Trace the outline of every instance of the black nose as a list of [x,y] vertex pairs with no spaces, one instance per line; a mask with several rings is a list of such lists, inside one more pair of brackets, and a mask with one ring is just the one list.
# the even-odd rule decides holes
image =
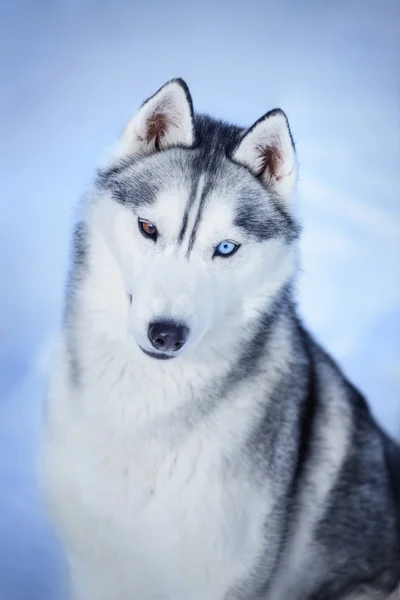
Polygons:
[[150,324],[148,331],[148,337],[153,347],[158,350],[169,352],[175,352],[181,349],[186,342],[189,334],[189,329],[184,325],[170,321],[163,321],[161,322],[155,322]]

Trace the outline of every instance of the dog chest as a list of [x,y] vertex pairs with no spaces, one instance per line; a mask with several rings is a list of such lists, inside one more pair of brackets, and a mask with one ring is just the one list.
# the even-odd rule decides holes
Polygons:
[[49,452],[52,484],[50,493],[60,527],[85,561],[94,562],[107,571],[115,561],[128,590],[132,586],[143,590],[143,598],[154,584],[154,572],[158,573],[162,588],[171,590],[172,596],[189,595],[197,588],[210,597],[217,595],[214,587],[221,589],[239,579],[246,567],[254,562],[263,542],[262,527],[267,508],[264,494],[252,484],[244,465],[229,460],[221,450],[212,427],[201,428],[191,433],[174,435],[162,428],[148,428],[135,435],[120,437],[106,430],[81,423]]

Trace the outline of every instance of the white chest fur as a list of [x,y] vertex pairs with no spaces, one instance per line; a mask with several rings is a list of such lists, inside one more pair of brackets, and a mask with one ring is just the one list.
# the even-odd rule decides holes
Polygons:
[[[195,380],[198,374],[172,371],[161,380],[148,378],[145,366],[134,372],[132,365],[119,365],[114,357],[112,369],[102,370],[82,392],[74,392],[60,369],[51,393],[46,447],[44,455],[45,479],[51,510],[69,554],[74,590],[73,600],[135,600],[221,599],[232,584],[241,580],[256,561],[263,544],[263,523],[269,514],[268,483],[249,479],[247,459],[241,459],[241,445],[257,412],[247,398],[252,395],[237,389],[234,396],[209,409],[207,415],[197,413],[182,402],[183,396],[191,395],[189,382]],[[168,402],[174,410],[167,410]]]

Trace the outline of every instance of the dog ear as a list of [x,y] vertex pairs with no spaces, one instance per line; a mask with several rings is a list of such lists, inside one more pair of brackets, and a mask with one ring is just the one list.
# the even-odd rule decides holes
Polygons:
[[234,161],[246,167],[256,176],[261,178],[284,202],[288,203],[295,187],[297,170],[295,149],[287,118],[284,112],[278,108],[270,111],[255,123],[250,129],[246,131],[232,155]]
[[145,101],[135,116],[127,126],[116,149],[117,158],[123,158],[130,155],[146,155],[175,146],[191,147],[195,142],[193,111],[192,101],[188,87],[182,79],[175,79],[168,82],[151,97]]

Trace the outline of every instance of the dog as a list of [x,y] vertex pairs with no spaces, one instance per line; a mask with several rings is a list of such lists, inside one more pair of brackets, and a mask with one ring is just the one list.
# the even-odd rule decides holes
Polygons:
[[378,600],[397,597],[400,579],[400,448],[376,424],[363,397],[308,332],[297,315],[295,286],[298,269],[300,227],[293,198],[297,179],[296,151],[286,115],[280,108],[269,111],[250,128],[237,127],[194,112],[190,91],[182,79],[170,80],[142,105],[121,136],[106,164],[99,168],[75,228],[63,319],[50,377],[40,464],[40,479],[49,513],[69,560],[69,600]]

